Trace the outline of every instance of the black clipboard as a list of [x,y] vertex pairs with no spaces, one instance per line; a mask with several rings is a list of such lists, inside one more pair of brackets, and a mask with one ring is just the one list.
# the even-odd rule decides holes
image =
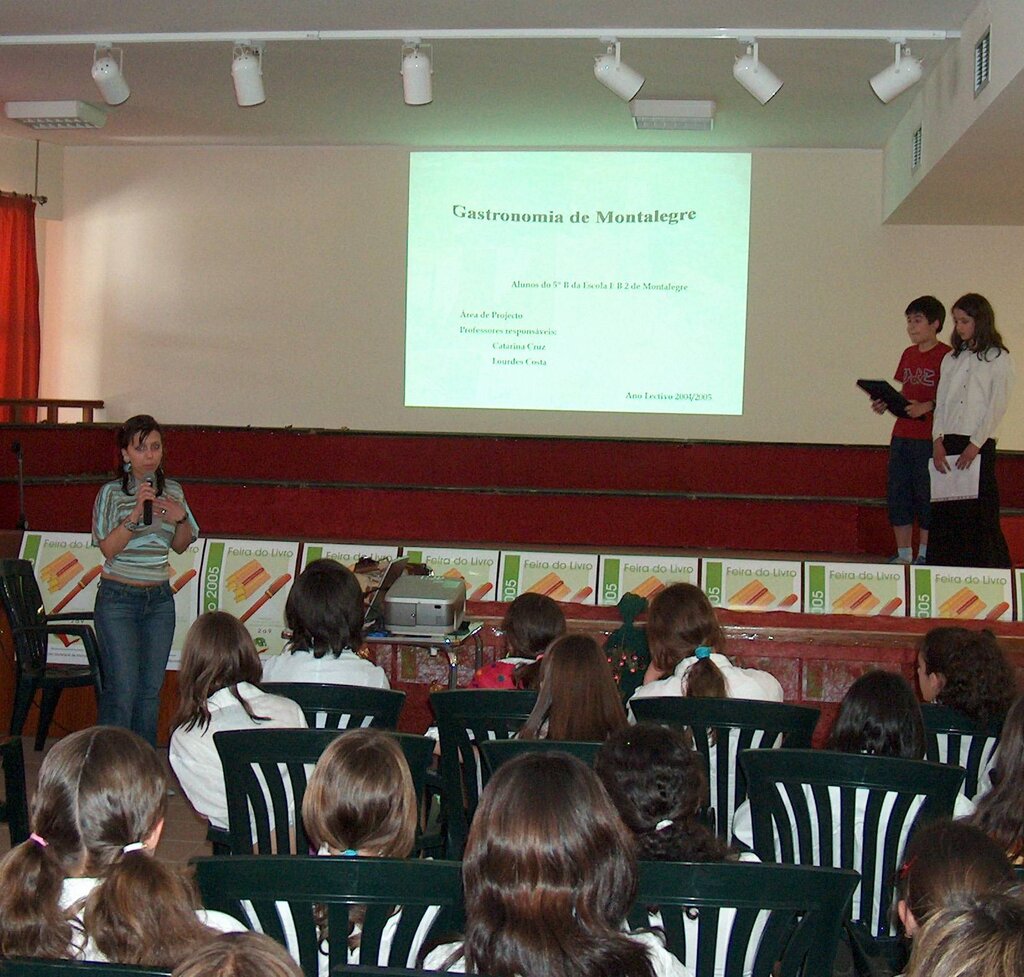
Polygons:
[[883,380],[860,379],[855,382],[863,390],[874,400],[880,400],[884,402],[889,412],[900,418],[907,418],[906,410],[910,402],[887,381]]

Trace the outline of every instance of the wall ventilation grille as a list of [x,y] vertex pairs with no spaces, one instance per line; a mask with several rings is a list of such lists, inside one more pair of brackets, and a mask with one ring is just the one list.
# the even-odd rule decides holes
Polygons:
[[974,58],[974,93],[976,97],[987,85],[990,77],[990,42],[991,28],[989,28],[976,44]]
[[922,157],[922,127],[919,126],[914,132],[912,138],[911,167],[912,171],[916,170],[920,165]]

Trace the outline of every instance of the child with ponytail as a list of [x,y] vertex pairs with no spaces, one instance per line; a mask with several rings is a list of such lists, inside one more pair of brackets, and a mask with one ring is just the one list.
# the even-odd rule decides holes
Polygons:
[[157,752],[137,735],[125,729],[101,726],[70,734],[53,747],[42,764],[30,816],[31,838],[11,850],[0,862],[0,958],[20,956],[112,962],[171,969],[178,960],[220,932],[239,931],[245,928],[231,917],[198,909],[193,891],[175,871],[152,856],[164,826],[167,783]]

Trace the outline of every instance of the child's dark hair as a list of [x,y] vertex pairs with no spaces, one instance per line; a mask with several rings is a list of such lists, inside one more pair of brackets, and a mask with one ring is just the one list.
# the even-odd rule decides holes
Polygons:
[[936,333],[940,332],[944,324],[946,316],[946,310],[942,302],[932,295],[925,295],[917,298],[908,304],[905,310],[905,316],[916,314],[923,315],[929,323],[938,322]]
[[981,727],[1004,717],[1016,694],[1016,677],[993,632],[988,629],[972,630],[961,627],[941,627],[930,630],[923,638],[920,651],[927,673],[943,675],[944,682],[936,700],[940,704],[956,709]]
[[854,681],[843,699],[828,742],[828,748],[840,752],[915,759],[923,759],[925,751],[924,727],[920,707],[911,686],[901,675],[875,668]]
[[[687,657],[695,654],[699,648],[705,648],[712,652],[724,653],[725,637],[710,601],[701,589],[689,583],[676,583],[666,588],[656,595],[650,606],[647,617],[647,634],[652,664],[664,674],[670,673]],[[707,658],[702,653],[686,674],[684,691],[687,696],[704,697],[726,697],[727,691],[723,674],[707,653]]]
[[265,721],[268,717],[257,716],[237,688],[239,683],[258,684],[262,678],[262,664],[252,638],[245,626],[234,616],[223,610],[201,614],[188,630],[183,647],[179,675],[179,702],[171,728],[183,727],[186,731],[198,726],[200,732],[209,726],[211,716],[208,701],[211,696],[222,689],[229,688],[248,716],[255,721]]
[[899,895],[909,909],[918,925],[923,925],[935,912],[957,901],[982,895],[993,890],[1005,890],[1013,885],[1015,878],[1012,867],[1003,850],[981,830],[962,820],[939,820],[926,825],[917,830],[907,846],[898,879]]
[[[506,656],[534,659],[543,654],[553,641],[566,632],[566,621],[560,605],[549,596],[535,593],[523,593],[509,605],[501,624],[501,630],[505,633]],[[517,688],[534,689],[539,688],[540,664],[536,661],[519,664],[514,671],[514,681]]]
[[121,728],[98,726],[68,735],[53,747],[43,762],[31,810],[31,839],[13,848],[0,863],[0,957],[17,956],[64,958],[71,956],[78,938],[60,899],[65,878],[74,874],[101,880],[85,900],[82,919],[85,934],[108,961],[169,969],[183,955],[214,935],[196,916],[194,891],[168,866],[143,849],[158,830],[166,810],[166,776],[156,751],[136,734]]
[[357,651],[362,642],[362,628],[364,611],[361,586],[354,573],[337,561],[330,559],[321,559],[310,562],[296,580],[289,593],[285,608],[286,624],[292,633],[291,650],[308,650],[318,659],[330,652],[337,658],[346,649]]
[[978,799],[976,811],[970,819],[972,823],[992,837],[1013,858],[1024,857],[1024,696],[1017,698],[1007,714],[991,772],[992,789]]
[[651,722],[642,722],[614,733],[597,752],[594,768],[627,827],[635,835],[639,860],[719,862],[734,854],[702,821],[698,812],[707,800],[708,787],[704,756],[694,750],[688,733]]
[[[118,470],[121,474],[122,493],[133,494],[132,482],[133,476],[130,468],[123,464],[121,452],[138,441],[145,441],[151,433],[156,432],[162,436],[162,429],[156,420],[150,415],[140,414],[130,418],[121,425],[117,432],[118,460]],[[155,472],[156,480],[155,486],[157,495],[163,494],[165,485],[165,475],[162,462]]]
[[970,342],[963,340],[955,330],[951,338],[954,358],[966,348],[976,353],[979,359],[985,358],[988,350],[993,348],[997,350],[997,357],[1002,351],[1009,351],[995,325],[995,313],[989,301],[983,296],[977,293],[967,293],[959,298],[952,306],[954,313],[958,310],[974,320],[974,334]]

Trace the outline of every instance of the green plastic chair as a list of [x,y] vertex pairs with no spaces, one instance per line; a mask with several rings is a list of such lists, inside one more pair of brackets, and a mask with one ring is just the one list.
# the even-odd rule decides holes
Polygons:
[[[93,686],[97,697],[102,688],[98,642],[91,622],[92,612],[45,614],[41,595],[31,561],[7,558],[0,561],[0,601],[7,616],[15,657],[15,689],[10,731],[11,735],[20,736],[36,693],[42,691],[35,744],[35,750],[42,750],[63,689]],[[51,635],[67,635],[81,640],[87,659],[87,665],[48,663],[48,640]]]
[[525,690],[488,690],[469,689],[439,691],[431,694],[430,700],[438,725],[441,752],[442,808],[447,831],[447,854],[449,858],[461,858],[470,823],[475,812],[482,786],[482,771],[476,744],[491,739],[510,739],[522,727],[536,703],[537,692]]
[[[420,956],[431,946],[452,940],[463,926],[461,863],[435,860],[295,856],[290,858],[228,856],[192,859],[204,906],[230,914],[287,947],[309,977],[318,977],[320,937],[316,920],[322,909],[329,933],[340,936],[329,940],[328,961],[331,968],[346,963],[350,910],[357,905],[366,907],[361,933],[360,961],[380,965],[417,966]],[[395,927],[390,944],[383,938],[386,926]],[[390,922],[396,909],[402,910],[397,924]]]
[[972,800],[980,793],[981,782],[993,764],[1003,725],[1002,720],[980,726],[955,709],[936,704],[921,704],[921,711],[926,733],[926,759],[935,762],[957,765],[964,768],[966,772],[963,793]]
[[5,791],[4,800],[0,805],[0,821],[7,821],[11,848],[27,839],[30,833],[29,824],[24,760],[22,741],[20,737],[14,737],[0,745],[0,765],[2,765]]
[[169,977],[170,971],[138,966],[65,960],[53,960],[18,958],[6,958],[0,962],[0,974],[4,977]]
[[740,753],[740,764],[747,776],[755,851],[762,860],[853,869],[862,877],[851,901],[850,918],[856,931],[879,952],[894,962],[902,951],[892,911],[897,872],[908,840],[917,826],[936,819],[950,818],[965,774],[961,768],[925,761],[808,750],[750,750]]
[[[656,922],[664,931],[667,948],[696,974],[738,977],[750,972],[755,977],[820,977],[831,974],[837,944],[852,893],[858,884],[858,874],[849,870],[734,862],[720,863],[641,862],[638,894],[629,917],[631,928],[644,928]],[[660,920],[650,918],[653,912],[660,913]]]
[[497,768],[506,761],[528,753],[559,751],[573,755],[592,768],[601,743],[547,740],[494,739],[481,741],[479,747],[481,758],[482,787],[485,787]]
[[[329,744],[347,730],[327,729],[248,729],[216,732],[213,739],[223,767],[228,808],[228,841],[232,855],[279,855],[308,854],[309,842],[299,815],[308,779],[318,759]],[[415,792],[422,806],[427,770],[433,760],[434,742],[425,737],[388,731],[401,747],[409,765]],[[421,838],[421,846],[430,844]]]
[[820,713],[816,708],[755,700],[672,696],[633,699],[629,704],[636,719],[691,730],[695,747],[702,753],[708,764],[709,797],[708,806],[715,818],[714,828],[719,838],[729,842],[735,810],[747,797],[746,778],[736,762],[739,751],[748,749],[809,748]]
[[288,682],[284,683],[261,683],[261,688],[268,693],[286,697],[296,702],[302,710],[310,728],[343,729],[357,727],[368,727],[396,730],[406,694],[402,691],[341,684]]

